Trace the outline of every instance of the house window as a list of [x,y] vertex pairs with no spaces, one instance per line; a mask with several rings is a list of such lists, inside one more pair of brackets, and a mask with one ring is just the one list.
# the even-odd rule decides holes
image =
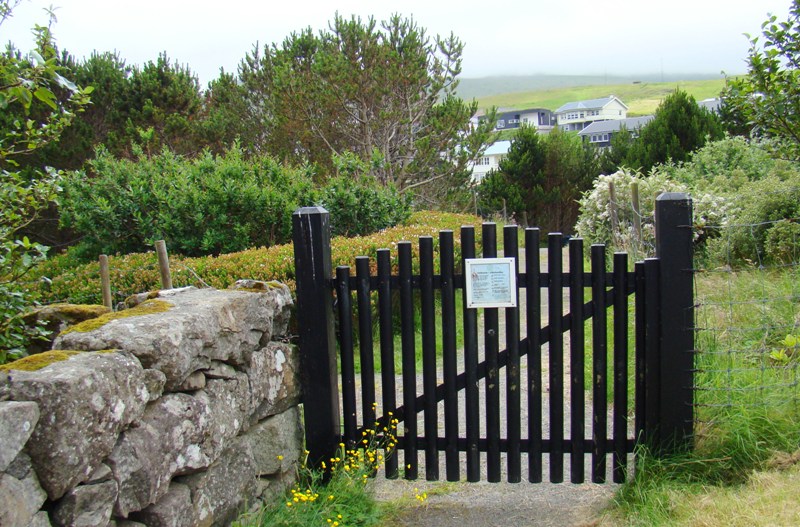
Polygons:
[[609,134],[603,134],[602,139],[604,142],[609,140]]
[[490,158],[488,157],[482,157],[477,161],[477,165],[482,166],[486,166],[490,165]]

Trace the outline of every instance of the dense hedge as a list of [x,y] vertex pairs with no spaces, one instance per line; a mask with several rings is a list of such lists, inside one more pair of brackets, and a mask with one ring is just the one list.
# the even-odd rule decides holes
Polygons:
[[[732,137],[708,144],[694,153],[690,161],[685,163],[656,165],[646,176],[624,169],[610,175],[601,175],[595,180],[594,185],[580,200],[581,211],[576,230],[589,243],[609,243],[616,249],[638,252],[637,257],[652,255],[654,250],[653,196],[662,191],[688,192],[693,199],[694,242],[697,257],[706,259],[706,265],[715,266],[738,264],[783,264],[796,263],[800,250],[800,165],[772,158],[763,144]],[[630,203],[632,182],[639,183],[643,232],[643,247],[637,247],[632,236],[633,211]],[[611,232],[609,206],[610,199],[608,184],[614,182],[620,228],[616,234]]]
[[[213,256],[191,258],[174,255],[169,256],[174,287],[190,285],[226,288],[239,279],[277,280],[286,283],[293,291],[295,275],[292,244],[284,244]],[[337,237],[332,240],[332,258],[334,268],[339,265],[354,265],[356,256],[367,255],[374,258],[376,249],[391,248],[393,265],[397,265],[396,242],[404,240],[411,241],[416,260],[419,247],[417,241],[420,236],[434,236],[434,246],[438,248],[438,231],[445,229],[453,229],[456,241],[457,261],[460,257],[460,226],[465,225],[480,225],[481,218],[468,215],[425,211],[412,214],[405,224],[370,235],[350,238]],[[99,267],[96,262],[84,264],[68,254],[50,259],[39,268],[28,287],[44,302],[101,303]],[[153,252],[110,257],[112,291],[115,301],[120,301],[131,294],[158,289],[160,282],[156,256]],[[476,228],[476,237],[480,238],[480,228]]]
[[154,156],[140,155],[136,161],[118,158],[100,149],[86,171],[73,171],[63,181],[64,192],[58,200],[62,224],[83,236],[73,253],[78,257],[93,261],[99,254],[146,252],[158,239],[164,239],[173,253],[191,256],[228,253],[255,247],[287,243],[291,237],[291,213],[299,207],[320,204],[329,208],[336,234],[352,235],[366,234],[397,224],[410,215],[410,203],[392,188],[379,185],[372,179],[361,177],[337,178],[318,188],[312,183],[313,171],[311,167],[289,167],[268,156],[244,157],[237,144],[223,155],[215,156],[207,152],[192,160],[166,151]]

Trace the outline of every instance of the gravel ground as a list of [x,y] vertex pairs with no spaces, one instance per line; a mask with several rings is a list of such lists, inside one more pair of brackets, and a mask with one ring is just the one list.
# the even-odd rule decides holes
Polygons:
[[[598,514],[609,502],[619,485],[611,484],[527,483],[527,455],[522,455],[523,483],[466,483],[465,478],[465,460],[462,453],[461,482],[388,480],[379,475],[371,484],[379,501],[390,503],[394,513],[391,518],[392,525],[445,527],[540,526],[544,527],[593,525]],[[544,406],[541,413],[546,417],[542,425],[545,437],[549,434],[547,368],[547,349],[543,348]],[[565,354],[565,416],[569,415],[569,389],[568,332],[564,344]],[[505,372],[501,370],[501,436],[505,437],[506,414],[505,409]],[[527,420],[526,393],[527,383],[521,383],[523,436]],[[586,393],[586,435],[591,438],[591,400]],[[464,390],[459,392],[459,403],[461,435],[464,438]],[[444,402],[439,404],[440,436],[443,436]],[[564,479],[569,480],[569,456],[564,459]],[[502,313],[499,340],[503,349],[505,338]],[[419,452],[420,474],[424,478],[424,452]],[[548,479],[549,468],[546,455],[543,461],[544,480]],[[481,408],[484,409],[485,385],[480,381]],[[486,477],[486,456],[481,454],[482,478]],[[444,456],[440,452],[440,475],[444,480]],[[501,480],[507,480],[504,455]],[[485,437],[485,419],[481,418],[481,437]],[[421,503],[414,497],[426,492],[427,498]],[[569,417],[565,421],[565,437],[569,437]],[[418,394],[422,389],[422,378],[419,374],[417,381]],[[542,310],[545,317],[548,310],[544,294]],[[590,455],[586,457],[585,475],[591,474],[588,464]],[[418,425],[420,433],[424,430],[421,413]],[[524,298],[520,298],[520,311],[524,313]],[[397,387],[402,387],[402,377],[397,376]],[[546,266],[546,253],[542,252],[542,264]],[[610,455],[606,474],[611,474]],[[377,400],[381,400],[380,389],[378,385]],[[526,369],[523,357],[522,372]],[[482,338],[482,328],[478,331]]]

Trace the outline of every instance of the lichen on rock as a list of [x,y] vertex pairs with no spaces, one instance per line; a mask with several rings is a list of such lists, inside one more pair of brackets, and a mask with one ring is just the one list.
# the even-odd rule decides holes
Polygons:
[[8,371],[12,370],[25,371],[37,371],[53,363],[68,360],[69,358],[83,352],[68,350],[56,350],[32,355],[0,366],[0,371]]
[[89,332],[97,329],[105,325],[114,320],[122,319],[131,317],[162,313],[167,311],[173,306],[171,303],[161,300],[152,299],[144,302],[133,308],[113,313],[108,313],[99,317],[74,325],[61,332],[61,336],[74,332]]

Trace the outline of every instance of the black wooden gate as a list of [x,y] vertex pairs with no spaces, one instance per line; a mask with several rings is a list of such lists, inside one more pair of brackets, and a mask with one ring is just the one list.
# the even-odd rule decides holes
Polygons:
[[[400,420],[397,449],[402,452],[404,478],[417,479],[421,450],[426,479],[439,480],[442,451],[447,481],[459,481],[464,457],[468,482],[481,480],[480,453],[486,453],[486,480],[500,481],[504,453],[508,482],[520,482],[525,456],[529,482],[542,482],[544,461],[548,461],[550,482],[564,481],[564,458],[569,457],[569,480],[577,484],[585,480],[584,460],[590,455],[590,480],[604,483],[610,457],[613,481],[620,482],[626,477],[628,456],[639,442],[647,442],[659,453],[692,444],[693,322],[691,201],[685,194],[662,194],[656,201],[657,257],[636,263],[629,273],[627,253],[615,253],[608,271],[605,246],[590,247],[590,270],[584,269],[582,239],[568,241],[569,272],[563,270],[561,233],[547,235],[547,271],[540,271],[540,230],[525,229],[524,269],[517,267],[519,295],[525,297],[525,310],[504,307],[505,342],[500,343],[500,309],[487,307],[483,312],[483,339],[479,340],[479,310],[466,307],[463,260],[476,258],[474,227],[461,227],[460,262],[456,262],[453,231],[441,231],[438,238],[439,274],[434,274],[434,238],[420,237],[416,271],[411,242],[398,242],[394,275],[390,250],[377,250],[374,274],[369,256],[357,257],[354,277],[347,266],[331,270],[329,219],[323,208],[302,208],[293,217],[300,345],[307,449],[315,463],[333,456],[340,442],[355,446],[366,429],[381,429],[392,419]],[[590,424],[587,434],[584,323],[591,320]],[[496,225],[489,223],[482,225],[482,258],[497,257]],[[520,259],[517,226],[503,228],[503,256]],[[421,325],[422,387],[417,386],[414,306],[419,306]],[[377,326],[381,396],[377,400],[373,327]],[[457,302],[462,303],[463,347],[456,347]],[[398,454],[386,458],[387,477],[398,476]],[[360,360],[360,392],[356,390],[354,335]],[[394,363],[397,350],[401,356],[400,402]],[[629,363],[633,365],[634,401],[628,401]],[[400,349],[395,350],[393,322],[400,318]],[[569,356],[568,400],[565,396],[564,354]],[[443,402],[443,435],[440,431],[439,403]],[[546,298],[547,323],[543,324],[542,297]],[[337,369],[342,370],[341,410]],[[608,322],[613,326],[613,340],[608,347]],[[629,296],[633,295],[635,309],[629,314]],[[629,319],[634,318],[634,335],[629,335]],[[631,402],[634,426],[628,427]],[[520,338],[520,327],[526,328],[527,338]],[[435,308],[437,294],[440,299],[440,315]],[[437,347],[441,352],[441,373],[438,365]],[[437,343],[436,325],[442,336]],[[543,372],[543,353],[548,366]],[[507,421],[502,427],[501,410]],[[570,337],[565,351],[565,333]]]

